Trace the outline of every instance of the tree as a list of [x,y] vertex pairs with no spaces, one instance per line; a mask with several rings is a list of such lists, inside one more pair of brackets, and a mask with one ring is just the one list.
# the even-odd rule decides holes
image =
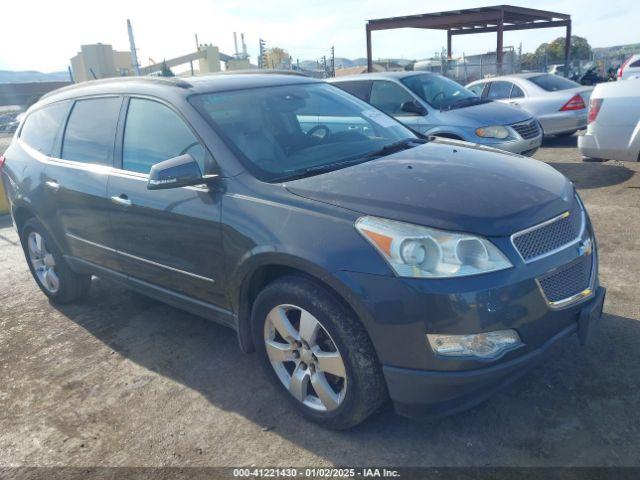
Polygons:
[[160,76],[167,77],[174,77],[175,75],[167,65],[165,60],[164,59],[161,67]]
[[[534,55],[539,62],[543,62],[546,54],[546,64],[559,63],[564,63],[565,37],[559,37],[549,43],[542,43],[536,50]],[[577,36],[571,36],[571,50],[570,54],[571,60],[586,60],[591,58],[592,50],[586,38]]]
[[520,58],[521,70],[536,70],[539,65],[539,60],[534,53],[523,53]]

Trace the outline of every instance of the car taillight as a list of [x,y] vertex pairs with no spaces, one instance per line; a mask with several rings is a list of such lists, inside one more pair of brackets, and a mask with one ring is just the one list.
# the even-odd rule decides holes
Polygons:
[[0,155],[0,168],[1,170],[4,165],[6,161],[6,157],[4,155]]
[[618,70],[617,75],[619,80],[620,79],[621,79],[623,75],[623,72],[624,70],[631,60],[632,57],[629,57],[629,58],[625,60]]
[[583,98],[579,94],[575,94],[559,111],[565,111],[578,110],[586,108]]
[[601,108],[604,99],[598,98],[591,98],[590,101],[588,115],[588,123],[591,123],[595,121],[598,114]]

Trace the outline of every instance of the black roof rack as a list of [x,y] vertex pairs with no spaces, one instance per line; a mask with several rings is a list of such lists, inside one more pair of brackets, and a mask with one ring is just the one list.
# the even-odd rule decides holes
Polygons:
[[43,99],[64,92],[72,91],[78,89],[90,86],[114,83],[139,82],[161,84],[187,89],[192,87],[192,84],[180,78],[172,77],[138,76],[132,76],[128,77],[118,77],[99,79],[76,83],[47,93],[41,97]]

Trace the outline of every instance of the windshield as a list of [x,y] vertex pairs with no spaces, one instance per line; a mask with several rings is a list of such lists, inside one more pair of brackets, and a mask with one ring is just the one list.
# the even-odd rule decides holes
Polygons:
[[428,75],[416,75],[405,78],[401,80],[403,84],[413,92],[432,106],[441,110],[446,110],[459,107],[484,102],[477,95],[454,81],[439,75],[430,74]]
[[547,91],[557,91],[570,89],[581,86],[580,84],[566,78],[551,74],[544,74],[538,76],[530,77],[529,80],[543,89]]
[[375,152],[386,152],[383,148],[402,140],[417,138],[412,132],[397,121],[360,100],[331,85],[320,83],[309,83],[202,94],[191,97],[190,101],[218,132],[254,175],[263,181],[275,181],[315,174],[373,158]]

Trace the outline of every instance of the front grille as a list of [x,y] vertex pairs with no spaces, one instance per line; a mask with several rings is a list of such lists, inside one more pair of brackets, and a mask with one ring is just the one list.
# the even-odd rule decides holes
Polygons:
[[524,139],[531,139],[537,137],[540,133],[540,128],[537,120],[533,119],[532,120],[511,125],[512,128]]
[[538,226],[513,235],[512,240],[514,245],[524,260],[527,262],[553,251],[577,240],[582,230],[583,217],[581,209],[578,202],[576,201],[572,210],[548,222],[546,222]]
[[568,299],[584,291],[590,287],[593,260],[591,255],[584,255],[572,263],[562,267],[558,270],[539,280],[540,286],[548,302],[555,303]]

